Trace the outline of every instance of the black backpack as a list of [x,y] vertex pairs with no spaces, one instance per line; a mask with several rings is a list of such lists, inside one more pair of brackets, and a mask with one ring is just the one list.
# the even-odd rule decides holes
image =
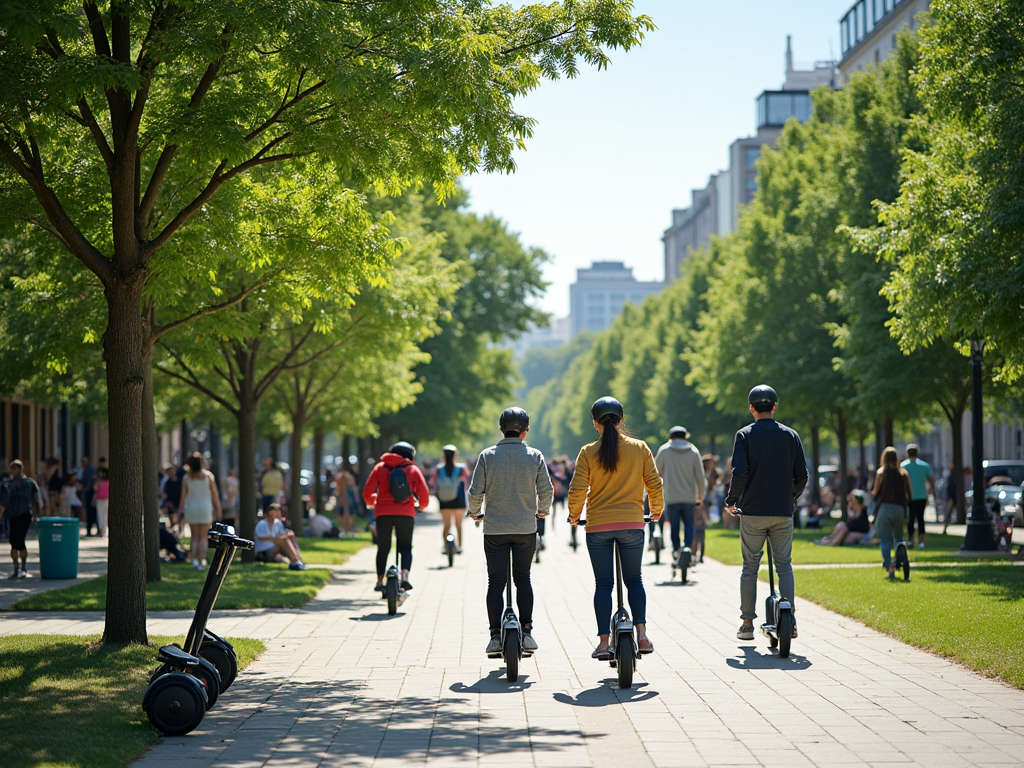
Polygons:
[[396,503],[403,503],[411,497],[412,493],[407,474],[403,468],[410,465],[406,464],[397,467],[391,468],[389,472],[389,489],[393,498]]

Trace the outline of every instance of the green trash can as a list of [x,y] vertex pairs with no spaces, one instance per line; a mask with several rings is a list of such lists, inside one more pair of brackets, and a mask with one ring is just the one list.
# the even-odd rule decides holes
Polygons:
[[41,517],[38,524],[40,559],[40,574],[42,579],[77,579],[79,547],[79,520],[75,518],[55,517]]

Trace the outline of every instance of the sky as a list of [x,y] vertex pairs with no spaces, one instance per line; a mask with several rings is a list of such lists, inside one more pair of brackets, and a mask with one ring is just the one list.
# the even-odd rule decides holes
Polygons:
[[737,138],[755,133],[755,97],[763,90],[780,88],[784,80],[786,35],[792,35],[796,67],[807,69],[814,60],[839,59],[839,20],[855,0],[635,0],[635,12],[650,15],[658,28],[647,35],[641,47],[627,53],[611,51],[612,63],[607,70],[584,69],[577,78],[543,83],[540,88],[518,102],[517,110],[539,121],[525,151],[517,153],[515,174],[474,175],[463,180],[471,196],[469,209],[482,214],[493,213],[519,234],[524,245],[541,247],[552,256],[543,273],[550,284],[540,307],[559,316],[568,315],[568,289],[578,270],[596,260],[624,261],[638,280],[663,280],[662,234],[671,221],[671,209],[689,207],[691,189],[705,186],[710,175],[727,167],[728,146]]

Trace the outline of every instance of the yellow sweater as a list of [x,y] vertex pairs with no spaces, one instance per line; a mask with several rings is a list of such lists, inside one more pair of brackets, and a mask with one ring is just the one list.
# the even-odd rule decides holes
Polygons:
[[664,505],[662,480],[656,468],[651,449],[642,441],[620,435],[619,446],[619,460],[615,472],[611,473],[604,469],[598,461],[600,441],[596,441],[583,447],[578,456],[576,468],[568,493],[569,516],[571,521],[577,521],[587,505],[587,532],[643,528],[643,492],[646,487],[652,511],[659,517]]

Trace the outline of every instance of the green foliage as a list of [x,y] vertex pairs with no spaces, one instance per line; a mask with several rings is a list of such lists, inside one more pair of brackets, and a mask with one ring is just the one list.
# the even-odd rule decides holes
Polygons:
[[[153,647],[139,644],[110,647],[98,646],[99,636],[38,635],[13,634],[0,637],[0,726],[3,730],[4,768],[38,768],[42,766],[75,766],[79,768],[115,768],[129,764],[160,739],[139,705],[156,661],[155,646],[181,641],[180,637],[152,637]],[[247,667],[266,649],[260,640],[228,638],[236,650],[240,670]]]
[[892,330],[905,350],[924,348],[940,338],[951,344],[979,338],[1001,354],[1000,375],[1010,382],[1024,374],[1024,345],[1020,332],[1020,314],[1024,301],[1024,136],[1019,129],[1024,117],[1024,95],[1019,82],[1024,43],[1019,24],[1006,23],[1024,13],[1024,3],[992,3],[981,0],[944,0],[932,4],[933,23],[921,31],[921,57],[911,82],[918,88],[923,108],[917,123],[927,145],[906,151],[899,199],[880,208],[881,231],[860,233],[862,244],[881,253],[894,268],[884,290],[893,313]]

